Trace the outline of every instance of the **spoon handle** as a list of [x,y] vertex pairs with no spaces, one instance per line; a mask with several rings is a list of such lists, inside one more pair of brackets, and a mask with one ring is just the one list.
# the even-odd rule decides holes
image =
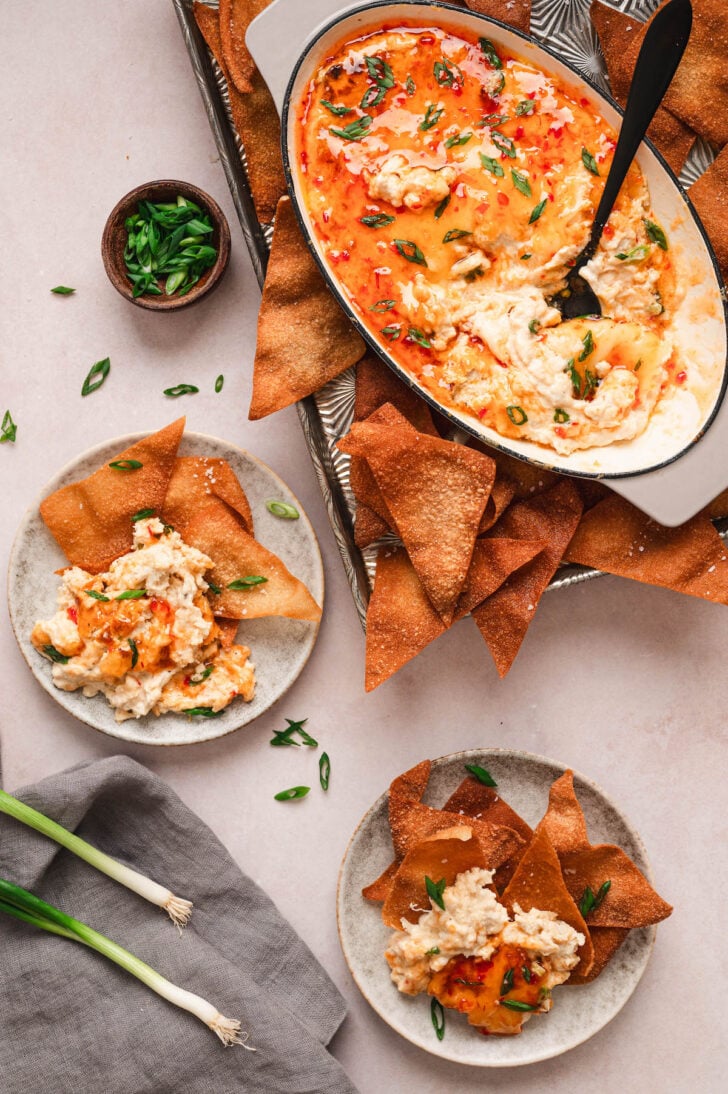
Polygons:
[[634,156],[669,86],[686,48],[692,25],[692,10],[690,0],[670,0],[656,15],[646,32],[637,60],[615,152],[595,218],[588,248],[590,254],[594,253]]

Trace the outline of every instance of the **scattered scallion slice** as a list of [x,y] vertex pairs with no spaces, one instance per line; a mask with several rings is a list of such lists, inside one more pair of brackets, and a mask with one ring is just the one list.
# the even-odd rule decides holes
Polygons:
[[113,599],[117,601],[136,600],[146,597],[146,589],[133,589],[124,591],[115,597]]
[[193,717],[199,717],[211,719],[219,716],[224,713],[223,709],[216,711],[209,707],[202,706],[200,707],[186,708],[181,712]]
[[444,87],[452,87],[456,85],[462,85],[463,81],[463,74],[459,67],[453,62],[446,58],[441,61],[434,62],[433,73],[437,84]]
[[446,244],[459,239],[463,238],[472,234],[470,231],[458,229],[450,229],[444,236],[442,242]]
[[528,416],[522,407],[515,405],[506,407],[506,412],[510,420],[514,425],[519,426],[525,424],[528,420]]
[[205,667],[203,671],[197,676],[189,677],[189,685],[198,686],[204,682],[214,672],[215,666],[212,664]]
[[482,153],[479,153],[480,159],[483,167],[497,177],[504,177],[504,172],[503,167],[494,158],[489,157]]
[[70,295],[76,292],[75,288],[73,288],[61,285],[58,285],[50,290],[52,294],[63,295]]
[[456,134],[450,137],[444,142],[447,149],[449,149],[466,145],[471,139],[473,135],[472,133],[463,133],[459,134]]
[[332,126],[328,129],[333,135],[338,137],[343,140],[354,142],[361,141],[366,134],[372,122],[372,118],[369,114],[364,114],[342,128]]
[[393,309],[396,303],[396,301],[392,299],[381,299],[370,306],[369,310],[379,313],[383,313]]
[[500,999],[500,1005],[512,1010],[517,1011],[531,1012],[539,1010],[539,1007],[523,1001],[514,999]]
[[442,1005],[437,998],[433,997],[431,1001],[431,1018],[434,1030],[438,1040],[442,1041],[445,1034],[445,1011]]
[[500,992],[501,995],[505,995],[513,989],[514,983],[514,968],[508,968],[505,973],[502,980]]
[[516,154],[515,145],[512,139],[496,129],[491,129],[491,139],[497,148],[504,154],[510,158],[515,158]]
[[83,383],[81,393],[84,397],[92,393],[102,386],[106,379],[110,371],[110,359],[108,357],[95,363],[89,371]]
[[122,471],[130,471],[139,469],[143,467],[143,462],[133,459],[111,461],[108,465],[110,468]]
[[585,147],[582,148],[581,157],[582,161],[587,170],[598,177],[600,174],[595,158]]
[[496,787],[497,783],[489,772],[481,766],[473,764],[466,764],[465,769],[482,784],[491,787]]
[[224,383],[224,374],[219,374],[215,380],[214,389],[215,393],[219,393],[222,391]]
[[533,223],[540,218],[547,204],[548,198],[543,198],[534,208],[530,214],[529,223]]
[[513,183],[517,190],[526,196],[530,197],[532,194],[530,183],[528,177],[524,174],[512,168],[511,171],[511,175]]
[[401,331],[401,327],[392,325],[381,329],[381,333],[390,341],[396,341],[400,337]]
[[420,265],[427,267],[427,262],[423,253],[417,244],[412,241],[399,239],[395,239],[393,242],[399,254],[408,261]]
[[299,742],[292,740],[293,734],[298,734],[302,743],[308,747],[318,748],[318,741],[315,739],[302,728],[307,723],[308,719],[304,719],[297,721],[286,718],[288,725],[286,730],[274,731],[274,737],[269,743],[276,747],[291,745],[299,747]]
[[130,648],[132,654],[131,669],[133,670],[136,666],[138,662],[139,654],[138,648],[134,639],[128,637],[127,642]]
[[53,645],[49,644],[43,646],[43,652],[52,662],[59,664],[67,664],[71,658],[60,653]]
[[135,523],[138,521],[152,517],[155,515],[156,510],[152,508],[147,508],[137,511],[131,518],[131,522]]
[[484,37],[478,39],[481,50],[492,67],[499,70],[503,68],[503,63],[491,41]]
[[269,499],[265,504],[268,511],[273,515],[282,519],[294,520],[299,519],[300,515],[297,509],[291,504],[287,502],[274,499]]
[[372,214],[360,218],[360,223],[368,227],[377,229],[388,225],[394,222],[395,218],[394,216],[385,214]]
[[330,771],[331,769],[330,760],[328,755],[325,751],[321,756],[319,762],[319,775],[321,788],[325,791],[327,791],[329,787]]
[[538,319],[534,319],[529,322],[528,326],[529,332],[535,335],[539,332],[541,325],[540,321]]
[[321,99],[321,105],[323,106],[332,114],[336,116],[343,116],[352,112],[353,108],[342,105],[336,105],[327,100]]
[[218,1036],[224,1045],[242,1044],[248,1050],[255,1051],[253,1047],[244,1043],[248,1034],[241,1034],[239,1021],[226,1018],[211,1004],[202,998],[171,983],[151,967],[110,939],[37,897],[28,891],[0,877],[0,910],[35,927],[83,944],[120,966],[166,1000],[196,1016]]
[[415,342],[425,348],[431,348],[431,343],[419,328],[411,327],[408,330],[407,339]]
[[601,886],[596,894],[593,891],[590,886],[586,886],[582,895],[579,905],[579,910],[583,918],[585,918],[594,911],[599,908],[611,887],[611,880],[607,880]]
[[440,202],[436,207],[433,214],[435,219],[440,219],[440,218],[449,204],[451,200],[451,194],[448,193]]
[[208,587],[212,593],[216,595],[220,595],[222,591],[221,587],[215,584],[211,580],[207,580]]
[[185,383],[181,383],[169,388],[163,390],[163,394],[166,396],[175,398],[184,395],[198,393],[199,389],[197,386]]
[[432,902],[445,911],[445,905],[443,895],[446,885],[446,879],[442,878],[438,882],[434,882],[429,876],[425,876],[425,885],[427,893]]
[[180,927],[186,924],[192,912],[192,902],[176,896],[169,890],[109,856],[43,814],[0,789],[0,812],[12,817],[62,846],[93,867],[168,913],[173,922]]
[[433,127],[437,123],[444,112],[444,108],[439,108],[432,103],[427,106],[424,118],[419,124],[418,129],[421,131],[427,131]]
[[645,217],[644,222],[645,229],[650,240],[663,250],[668,251],[668,244],[666,236],[662,228],[657,224]]
[[95,590],[91,589],[85,590],[86,595],[98,601],[103,602],[109,602],[110,598],[99,592]]
[[13,420],[10,410],[6,410],[4,414],[0,428],[0,443],[15,443],[17,435],[17,425]]
[[649,245],[645,244],[641,244],[636,246],[628,251],[617,253],[616,258],[623,262],[631,263],[643,261],[649,255]]
[[515,112],[517,116],[524,116],[533,114],[535,108],[535,104],[533,100],[526,99],[521,101],[517,104]]
[[274,795],[274,800],[279,801],[285,801],[301,799],[307,795],[310,791],[310,787],[306,786],[296,786],[279,792]]
[[570,420],[570,415],[562,408],[558,407],[554,409],[553,421],[558,424],[567,424]]
[[242,578],[238,579],[231,582],[226,586],[228,590],[239,591],[243,590],[266,583],[268,580],[266,577],[258,575],[248,575]]
[[581,362],[585,361],[595,349],[595,346],[592,329],[589,329],[582,340],[583,344],[583,350],[579,355],[578,360]]
[[408,75],[405,84],[405,89],[408,96],[414,95],[416,90],[416,85],[411,75]]

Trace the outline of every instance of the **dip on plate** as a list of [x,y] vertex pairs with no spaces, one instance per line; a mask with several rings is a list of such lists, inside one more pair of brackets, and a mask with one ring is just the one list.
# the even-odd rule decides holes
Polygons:
[[599,298],[604,316],[565,321],[547,301],[563,287],[568,268],[586,244],[617,137],[591,100],[559,78],[469,32],[400,24],[340,42],[320,65],[297,106],[299,177],[314,236],[357,315],[388,354],[439,402],[475,418],[504,437],[528,441],[561,456],[639,438],[657,415],[666,434],[696,435],[714,400],[716,381],[699,352],[687,361],[672,340],[672,322],[681,297],[668,231],[652,209],[647,185],[638,166],[633,164],[595,255],[583,272]]
[[115,710],[116,721],[156,714],[191,711],[215,714],[239,696],[250,702],[255,691],[255,676],[248,647],[233,644],[224,648],[207,594],[209,586],[203,575],[214,566],[210,557],[184,543],[179,534],[156,518],[139,520],[134,525],[134,548],[114,561],[107,572],[93,575],[76,566],[65,569],[58,593],[58,611],[51,619],[37,622],[30,637],[35,648],[53,662],[52,674],[55,686],[66,691],[82,690],[88,698],[102,692]]

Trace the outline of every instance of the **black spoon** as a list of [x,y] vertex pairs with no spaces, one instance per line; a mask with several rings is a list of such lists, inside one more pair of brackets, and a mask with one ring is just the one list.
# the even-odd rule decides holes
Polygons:
[[690,0],[670,0],[654,18],[646,33],[638,56],[614,156],[597,210],[588,243],[576,260],[567,277],[567,286],[548,301],[567,319],[586,315],[601,316],[601,308],[598,298],[579,272],[595,253],[603,231],[635,154],[668,88],[686,48],[692,25],[692,10]]

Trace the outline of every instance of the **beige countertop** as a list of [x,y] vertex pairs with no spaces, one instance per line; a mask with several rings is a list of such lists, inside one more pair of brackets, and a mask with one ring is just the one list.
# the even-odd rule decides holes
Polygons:
[[[246,872],[259,881],[315,952],[347,998],[351,1012],[332,1048],[363,1094],[434,1094],[445,1089],[579,1092],[713,1092],[725,1088],[726,1033],[721,1011],[726,957],[719,952],[727,903],[725,793],[728,609],[609,577],[546,595],[511,674],[501,682],[472,622],[459,624],[373,695],[363,693],[364,639],[294,409],[252,424],[247,418],[259,293],[172,5],[162,0],[103,4],[80,0],[61,5],[31,0],[6,7],[2,107],[4,136],[0,415],[9,407],[18,426],[17,444],[0,446],[3,509],[0,558],[4,567],[19,519],[55,470],[85,449],[115,435],[160,427],[185,412],[190,427],[248,448],[281,475],[301,499],[318,532],[326,569],[327,599],[319,640],[305,672],[284,699],[252,726],[216,743],[168,750],[134,746],[123,749],[163,777],[216,832]],[[362,1000],[344,964],[337,938],[334,899],[339,862],[356,823],[393,776],[424,758],[483,745],[526,749],[571,765],[600,784],[641,831],[660,891],[676,911],[658,930],[656,948],[642,982],[619,1016],[589,1042],[558,1058],[518,1070],[479,1072],[437,1060],[397,1037]],[[186,312],[161,316],[133,308],[111,289],[100,260],[100,239],[105,217],[121,195],[139,183],[162,176],[190,180],[216,197],[229,218],[233,237],[231,268],[215,296]],[[0,618],[3,696],[0,724],[4,785],[10,790],[80,761],[116,753],[121,745],[72,720],[38,687],[21,658],[5,611]],[[332,760],[331,790],[290,807],[273,801],[273,792],[300,780],[308,756],[269,749],[268,740],[286,717],[305,718]],[[109,355],[112,373],[100,392],[81,400],[80,386],[91,364]],[[201,394],[172,401],[161,390],[177,382],[199,383]],[[88,1093],[113,1088],[105,1077],[89,1076]],[[76,287],[73,297],[54,297],[48,289],[60,283]],[[227,377],[221,396],[211,390],[219,372]]]

